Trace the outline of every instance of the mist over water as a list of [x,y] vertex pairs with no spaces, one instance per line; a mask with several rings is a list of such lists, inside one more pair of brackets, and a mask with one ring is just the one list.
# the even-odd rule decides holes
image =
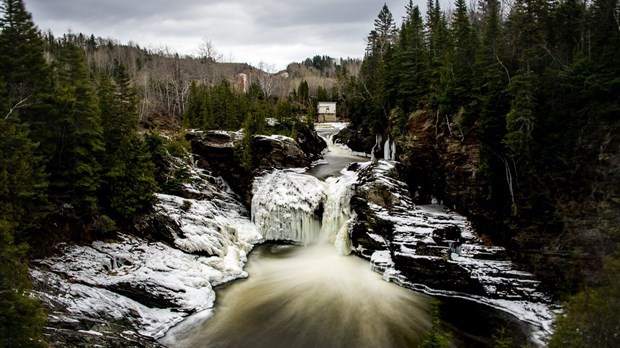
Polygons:
[[428,297],[402,288],[394,284],[386,282],[378,274],[371,271],[368,262],[353,256],[337,255],[332,245],[323,244],[309,247],[277,246],[269,245],[257,248],[253,253],[247,268],[250,277],[234,284],[219,292],[213,317],[192,328],[182,329],[182,325],[168,335],[164,342],[174,347],[406,347],[417,346],[431,325],[427,310]]

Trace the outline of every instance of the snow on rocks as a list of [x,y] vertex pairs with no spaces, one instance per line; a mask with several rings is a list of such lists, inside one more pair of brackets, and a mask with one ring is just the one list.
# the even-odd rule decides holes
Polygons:
[[[127,235],[119,235],[115,241],[98,241],[86,246],[68,245],[62,247],[59,255],[35,261],[31,272],[36,288],[49,307],[58,308],[63,317],[69,320],[85,321],[100,320],[131,326],[140,334],[154,338],[162,337],[166,331],[191,313],[212,309],[215,298],[214,286],[234,279],[248,277],[243,267],[247,261],[247,254],[255,244],[264,240],[249,219],[249,214],[224,181],[196,168],[190,168],[191,184],[186,184],[184,197],[158,194],[153,216],[165,216],[168,223],[157,227],[168,230],[164,235],[172,236],[167,244],[160,242],[150,242],[144,239]],[[85,332],[91,330],[90,326],[79,328]]]
[[417,206],[412,203],[405,185],[399,178],[397,163],[380,161],[356,166],[359,180],[351,203],[357,215],[356,221],[352,224],[351,233],[354,252],[371,261],[371,267],[389,281],[433,295],[467,298],[511,313],[520,319],[541,329],[537,334],[544,336],[550,333],[554,315],[550,307],[550,300],[539,288],[541,283],[530,273],[518,270],[508,258],[504,247],[484,245],[465,218],[439,205]]

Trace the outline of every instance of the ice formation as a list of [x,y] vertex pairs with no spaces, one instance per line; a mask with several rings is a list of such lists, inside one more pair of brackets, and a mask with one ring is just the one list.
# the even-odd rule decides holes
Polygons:
[[391,152],[390,140],[389,136],[384,145],[384,159],[386,160],[390,160],[392,159]]
[[253,193],[251,213],[252,219],[257,229],[266,240],[279,241],[288,241],[304,245],[312,244],[317,242],[321,227],[321,223],[318,217],[325,197],[322,183],[317,179],[311,176],[290,171],[280,170],[275,170],[270,173],[255,179]]
[[323,182],[309,175],[283,170],[276,170],[255,180],[252,204],[252,219],[258,230],[266,240],[277,241],[287,241],[303,245],[308,245],[323,242],[333,244],[336,248],[339,254],[348,255],[351,251],[351,244],[349,236],[349,224],[356,214],[351,210],[350,201],[353,194],[353,185],[357,179],[356,173],[348,171],[343,171],[343,175],[337,178],[332,177]]

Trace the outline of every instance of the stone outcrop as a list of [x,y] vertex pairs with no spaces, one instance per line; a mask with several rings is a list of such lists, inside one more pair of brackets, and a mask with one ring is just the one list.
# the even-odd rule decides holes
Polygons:
[[253,139],[253,155],[257,160],[257,167],[255,171],[249,171],[241,167],[235,158],[234,147],[236,142],[242,138],[239,132],[214,131],[190,132],[185,136],[191,143],[193,153],[198,156],[198,166],[207,169],[224,178],[235,192],[241,196],[244,203],[249,207],[251,200],[252,181],[256,173],[264,170],[309,167],[313,161],[322,157],[321,153],[326,147],[325,142],[314,132],[300,132],[299,137],[299,143],[288,137],[275,135],[271,136],[256,135]]
[[478,184],[476,175],[480,162],[480,146],[475,134],[469,134],[465,137],[458,131],[454,125],[448,127],[445,122],[440,122],[428,111],[423,110],[412,114],[409,119],[407,135],[397,139],[398,153],[398,160],[407,165],[409,169],[407,177],[416,203],[430,203],[433,197],[439,201],[463,214],[474,216],[480,214],[479,194],[476,190]]
[[347,127],[339,131],[333,138],[334,143],[339,143],[348,147],[352,150],[356,152],[365,153],[370,153],[372,149],[376,142],[376,137],[372,134],[368,134],[359,130],[349,127]]
[[158,194],[151,212],[139,218],[133,226],[134,235],[121,234],[99,241],[77,245],[64,243],[56,245],[56,254],[33,260],[30,274],[33,281],[33,287],[50,315],[46,328],[46,340],[56,347],[92,346],[113,347],[161,347],[154,339],[161,337],[167,330],[194,312],[212,309],[215,298],[214,286],[239,278],[248,277],[243,267],[253,245],[262,241],[262,237],[249,219],[249,213],[224,181],[199,168],[185,164],[188,181],[183,184],[181,196]]
[[301,149],[311,161],[315,161],[319,160],[323,158],[322,153],[327,148],[327,144],[324,139],[319,136],[317,132],[301,126],[298,130],[298,134],[297,141]]
[[[374,163],[352,165],[349,170],[357,170],[358,179],[351,205],[357,216],[349,229],[354,253],[371,261],[372,267],[386,278],[403,286],[434,294],[465,297],[501,308],[518,316],[533,309],[536,318],[525,319],[534,322],[548,330],[553,317],[546,308],[550,300],[541,289],[540,282],[530,273],[521,270],[509,260],[506,250],[502,247],[485,244],[474,231],[469,221],[441,205],[414,205],[402,172],[406,168],[395,162],[378,161]],[[512,306],[523,308],[517,313],[512,311]]]

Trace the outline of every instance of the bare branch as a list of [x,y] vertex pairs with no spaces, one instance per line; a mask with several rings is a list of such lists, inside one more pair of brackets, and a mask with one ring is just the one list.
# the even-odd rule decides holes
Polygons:
[[504,69],[506,73],[508,78],[508,82],[510,83],[511,82],[511,78],[509,72],[507,68],[502,62],[497,54],[495,54],[496,59],[498,62]]
[[14,111],[24,106],[25,102],[31,97],[29,96],[27,96],[27,97],[23,99],[10,108],[8,112],[4,118],[4,120],[7,120]]

